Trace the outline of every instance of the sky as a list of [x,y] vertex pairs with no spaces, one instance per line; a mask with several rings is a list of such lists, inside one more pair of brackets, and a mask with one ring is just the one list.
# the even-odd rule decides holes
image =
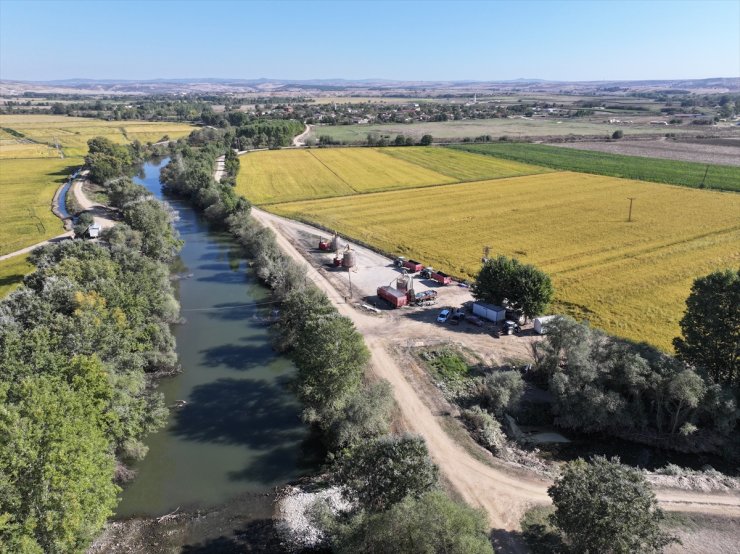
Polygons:
[[572,81],[740,77],[740,0],[466,1],[421,0],[411,1],[302,1],[93,0],[0,0],[0,78],[13,80],[205,78],[344,79],[379,78],[397,80],[506,80],[525,78]]

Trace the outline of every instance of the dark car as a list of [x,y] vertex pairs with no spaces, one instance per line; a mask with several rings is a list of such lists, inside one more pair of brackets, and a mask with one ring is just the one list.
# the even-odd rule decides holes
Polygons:
[[505,318],[507,321],[511,321],[521,325],[525,323],[525,319],[523,313],[519,310],[513,310],[507,309],[505,313]]
[[484,325],[484,321],[478,317],[474,315],[468,315],[464,318],[467,322],[479,327],[481,327]]
[[517,333],[521,331],[519,324],[514,321],[507,320],[502,324],[501,334],[506,335],[511,335]]

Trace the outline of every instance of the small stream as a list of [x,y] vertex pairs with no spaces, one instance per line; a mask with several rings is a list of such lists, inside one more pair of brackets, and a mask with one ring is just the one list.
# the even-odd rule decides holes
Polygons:
[[[180,277],[177,288],[185,323],[174,327],[182,373],[158,383],[168,405],[185,404],[171,410],[167,428],[147,438],[148,454],[135,468],[137,477],[124,487],[116,515],[120,518],[136,515],[157,516],[179,510],[203,509],[226,504],[238,498],[271,493],[275,488],[313,470],[313,450],[308,430],[300,418],[300,404],[287,386],[296,371],[290,360],[272,351],[266,317],[274,308],[269,291],[252,278],[238,247],[229,235],[213,231],[186,201],[167,198],[180,217],[175,225],[185,243],[179,259],[173,266],[173,273]],[[162,198],[158,174],[168,160],[144,164],[142,176],[135,181],[145,186],[158,198]],[[263,502],[264,506],[256,517],[270,517],[271,504]]]

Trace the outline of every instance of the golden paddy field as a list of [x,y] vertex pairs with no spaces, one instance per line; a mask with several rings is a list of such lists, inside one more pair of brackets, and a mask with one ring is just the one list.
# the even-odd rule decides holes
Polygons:
[[[493,254],[504,254],[538,266],[551,275],[558,291],[553,313],[568,313],[617,335],[637,340],[644,340],[670,351],[672,338],[680,332],[678,326],[692,282],[697,277],[717,269],[740,266],[740,195],[700,190],[580,173],[557,172],[444,186],[269,205],[271,212],[332,228],[392,254],[402,254],[461,277],[473,277],[479,270],[483,247],[489,245]],[[636,197],[632,223],[627,222],[628,197]]]
[[73,169],[83,163],[81,158],[56,159],[14,160],[4,159],[0,161],[0,255],[6,254],[60,234],[64,232],[62,221],[51,212],[51,204],[54,194],[58,187],[65,182]]
[[[123,144],[138,139],[143,142],[156,141],[166,135],[173,139],[189,134],[194,128],[183,124],[110,121],[62,116],[42,115],[0,115],[0,255],[29,246],[62,233],[63,223],[51,213],[51,203],[56,190],[74,170],[83,164],[83,157],[87,152],[87,141],[96,136],[104,136],[117,143]],[[58,149],[48,145],[52,143],[59,143],[64,155],[62,159]]]
[[357,148],[263,151],[246,154],[240,158],[241,167],[237,180],[237,190],[255,204],[274,203],[341,196],[399,189],[424,187],[473,180],[498,178],[545,172],[549,170],[517,162],[448,149],[427,147],[403,148]]
[[[60,144],[66,157],[83,157],[87,152],[87,140],[97,136],[104,136],[116,143],[122,144],[132,142],[137,139],[143,143],[159,141],[165,134],[174,139],[188,135],[194,128],[187,124],[132,121],[111,121],[54,115],[0,115],[0,158],[51,157],[59,157],[58,151],[48,145]],[[11,129],[23,135],[22,139],[9,133],[5,129]],[[29,145],[26,141],[32,141]]]

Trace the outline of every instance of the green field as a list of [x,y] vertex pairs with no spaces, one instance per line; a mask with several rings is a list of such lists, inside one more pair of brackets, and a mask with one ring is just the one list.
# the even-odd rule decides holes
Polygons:
[[454,145],[449,148],[515,161],[543,166],[561,170],[573,171],[693,187],[697,187],[704,178],[705,171],[709,168],[706,178],[706,187],[721,190],[740,191],[740,167],[716,165],[652,158],[648,158],[570,149],[544,145],[519,143],[507,144]]
[[[436,187],[271,205],[269,211],[336,230],[342,235],[366,242],[392,255],[402,254],[460,277],[471,278],[478,272],[484,246],[490,245],[494,254],[503,254],[536,265],[551,275],[558,292],[553,312],[573,315],[619,336],[646,341],[670,351],[672,338],[678,334],[678,326],[693,279],[719,268],[737,267],[740,262],[740,195],[571,172],[552,173]],[[631,224],[627,222],[628,197],[638,197]],[[434,222],[434,232],[422,222]]]
[[561,137],[573,135],[604,137],[619,129],[623,130],[626,135],[651,135],[662,136],[667,132],[680,134],[687,133],[696,134],[697,130],[688,126],[678,126],[658,127],[645,124],[611,124],[595,120],[591,121],[584,119],[527,118],[511,117],[510,118],[465,120],[457,121],[386,124],[366,124],[330,126],[320,125],[312,126],[310,137],[316,139],[323,134],[347,144],[365,144],[368,134],[386,135],[392,138],[399,134],[419,140],[424,134],[431,134],[436,141],[460,140],[466,137],[475,137],[489,135],[495,139],[504,136],[513,138],[534,137]]
[[21,284],[25,275],[31,272],[35,267],[28,262],[28,254],[16,256],[5,260],[0,261],[0,299],[4,297]]
[[547,169],[505,160],[495,160],[489,157],[433,147],[400,147],[396,148],[351,148],[294,150],[253,152],[242,156],[236,189],[255,204],[277,203],[308,199],[342,196],[390,190],[448,184],[463,181],[497,178],[545,172]]

